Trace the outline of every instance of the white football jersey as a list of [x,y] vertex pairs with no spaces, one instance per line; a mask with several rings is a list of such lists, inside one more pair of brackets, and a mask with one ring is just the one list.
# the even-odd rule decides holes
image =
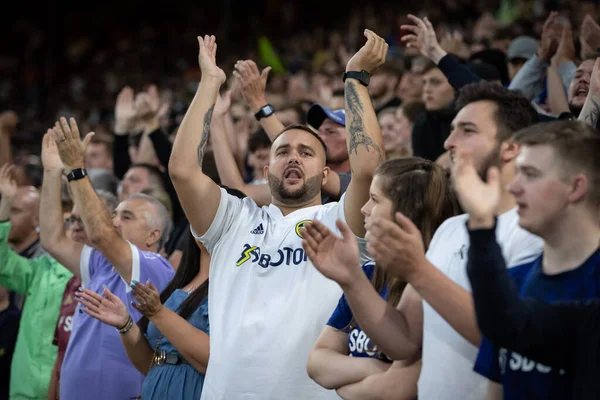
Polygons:
[[[338,284],[324,277],[312,264],[302,248],[300,230],[303,225],[317,219],[339,235],[335,223],[337,219],[345,220],[343,208],[344,196],[339,202],[305,208],[284,216],[278,207],[272,205],[259,208],[250,198],[240,199],[221,189],[221,201],[213,222],[206,234],[199,238],[211,255],[209,279],[210,357],[201,398],[206,400],[231,399],[249,400],[312,399],[330,399],[339,398],[334,391],[324,389],[308,378],[305,365],[310,351],[336,306],[342,292]],[[361,264],[369,259],[364,240],[360,239]]]

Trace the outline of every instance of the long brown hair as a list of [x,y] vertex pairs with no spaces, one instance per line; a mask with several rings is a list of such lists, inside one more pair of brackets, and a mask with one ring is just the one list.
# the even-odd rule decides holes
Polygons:
[[[387,160],[379,166],[375,173],[382,183],[381,189],[385,196],[392,200],[393,208],[392,219],[396,212],[400,212],[412,221],[421,232],[426,252],[436,229],[447,219],[457,214],[458,206],[450,182],[442,168],[431,161],[416,157],[409,157],[405,158]],[[383,269],[375,265],[372,282],[379,294],[387,285],[388,289],[388,302],[395,307],[399,302],[406,282],[393,277]]]

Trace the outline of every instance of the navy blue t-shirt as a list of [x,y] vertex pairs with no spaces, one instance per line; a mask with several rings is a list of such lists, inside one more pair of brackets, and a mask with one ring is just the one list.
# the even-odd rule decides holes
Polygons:
[[[573,391],[573,378],[568,371],[555,369],[536,362],[504,348],[498,348],[484,336],[474,368],[475,371],[493,381],[502,384],[504,392],[504,399],[510,400],[523,399],[569,399]],[[597,250],[585,263],[576,269],[555,275],[546,275],[542,270],[542,256],[530,263],[509,269],[509,273],[515,282],[521,297],[535,298],[550,303],[567,300],[584,300],[600,298],[600,250]]]
[[[361,329],[358,325],[354,324],[350,325],[353,319],[353,314],[344,294],[342,295],[337,306],[327,324],[336,329],[346,332],[348,335],[348,341],[350,352],[350,356],[355,357],[365,357],[376,358],[382,361],[391,363],[393,361],[384,354],[378,351],[376,346],[371,342],[369,337]],[[369,279],[372,279],[375,267],[375,263],[369,262],[363,265],[363,270]],[[388,292],[388,288],[386,287],[379,293],[383,298],[387,300]]]

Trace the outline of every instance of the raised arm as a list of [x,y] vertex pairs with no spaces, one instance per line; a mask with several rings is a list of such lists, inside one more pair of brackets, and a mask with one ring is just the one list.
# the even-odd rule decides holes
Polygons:
[[[376,168],[385,158],[380,126],[367,89],[358,79],[348,77],[345,82],[345,94],[346,126],[349,134],[347,144],[352,174],[352,178],[346,193],[344,205],[344,213],[349,226],[354,234],[361,237],[365,235],[364,218],[360,210],[369,199],[369,188]],[[367,39],[366,44],[351,58],[346,67],[346,72],[357,72],[364,71],[371,74],[385,62],[389,45],[380,37],[370,30],[365,30],[364,34]]]
[[178,130],[169,164],[169,173],[179,197],[187,218],[198,235],[203,235],[211,225],[218,209],[221,195],[220,189],[202,170],[204,151],[210,132],[212,115],[220,87],[225,80],[225,73],[216,65],[216,40],[214,36],[205,36],[204,38],[198,37],[199,45],[199,62],[202,73],[202,77],[195,96]]
[[41,245],[58,261],[76,276],[81,279],[80,258],[83,244],[73,241],[66,233],[61,204],[61,186],[64,167],[59,155],[57,147],[51,129],[43,136],[42,149],[42,159],[44,170],[44,175],[41,195],[39,219]]
[[[103,202],[98,196],[87,176],[80,179],[72,180],[70,184],[74,204],[78,206],[81,218],[89,240],[97,250],[101,252],[112,264],[125,282],[130,282],[132,274],[132,253],[130,245],[119,235],[113,225],[112,218]],[[67,174],[75,169],[83,168],[83,164],[85,148],[94,133],[88,133],[82,143],[76,121],[72,117],[69,124],[63,116],[53,130],[53,137]]]
[[3,111],[5,112],[0,113],[0,166],[12,161],[11,160],[12,156],[11,151],[11,135],[16,127],[18,122],[18,118],[17,114],[13,111]]
[[372,375],[382,373],[388,369],[389,365],[377,359],[364,357],[349,357],[348,334],[330,326],[326,326],[322,332],[315,345],[309,354],[307,366],[307,371],[310,377],[321,386],[327,389],[337,389],[343,386],[358,382]]
[[569,112],[569,107],[567,98],[562,81],[554,65],[547,68],[547,87],[548,95],[547,97],[552,115],[558,116],[563,113]]
[[131,158],[129,152],[129,133],[133,132],[136,128],[137,115],[134,104],[134,92],[132,88],[126,86],[118,94],[115,106],[115,121],[114,130],[115,136],[113,144],[113,169],[114,175],[121,180],[131,165]]
[[415,25],[402,25],[401,28],[412,33],[402,37],[402,41],[406,43],[407,47],[412,47],[417,49],[425,56],[435,63],[447,78],[451,86],[457,91],[465,85],[481,80],[469,67],[459,62],[453,54],[448,54],[438,42],[435,30],[428,18],[421,19],[413,15],[408,15],[408,17]]
[[[271,67],[266,67],[260,73],[255,62],[251,60],[238,61],[235,65],[235,69],[233,73],[237,80],[244,100],[254,114],[260,111],[262,107],[268,104],[265,93],[266,88],[266,84]],[[269,116],[261,118],[259,121],[262,127],[272,141],[276,138],[278,134],[282,132],[285,127],[274,113]]]
[[271,193],[268,184],[255,184],[257,185],[246,184],[243,179],[227,139],[227,129],[226,120],[228,116],[230,104],[230,92],[228,92],[222,97],[218,97],[213,114],[211,130],[212,134],[212,142],[216,165],[221,181],[224,185],[241,191],[251,198],[260,206],[271,204]]
[[518,90],[527,98],[531,101],[540,94],[543,89],[546,76],[546,70],[558,47],[558,42],[559,38],[558,34],[559,28],[557,20],[558,13],[552,11],[544,23],[542,35],[538,48],[538,52],[526,62],[513,79],[509,85],[509,89],[514,90]]

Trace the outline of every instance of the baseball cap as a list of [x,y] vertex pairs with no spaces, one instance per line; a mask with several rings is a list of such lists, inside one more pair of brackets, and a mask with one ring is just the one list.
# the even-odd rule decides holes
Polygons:
[[325,119],[329,118],[336,123],[342,126],[345,126],[345,109],[333,110],[333,111],[323,106],[318,104],[314,104],[307,112],[307,123],[315,129],[319,128]]
[[538,48],[537,40],[531,37],[527,36],[520,36],[513,40],[510,45],[507,54],[507,58],[509,61],[513,59],[519,58],[524,59],[529,59],[537,53],[537,46]]

